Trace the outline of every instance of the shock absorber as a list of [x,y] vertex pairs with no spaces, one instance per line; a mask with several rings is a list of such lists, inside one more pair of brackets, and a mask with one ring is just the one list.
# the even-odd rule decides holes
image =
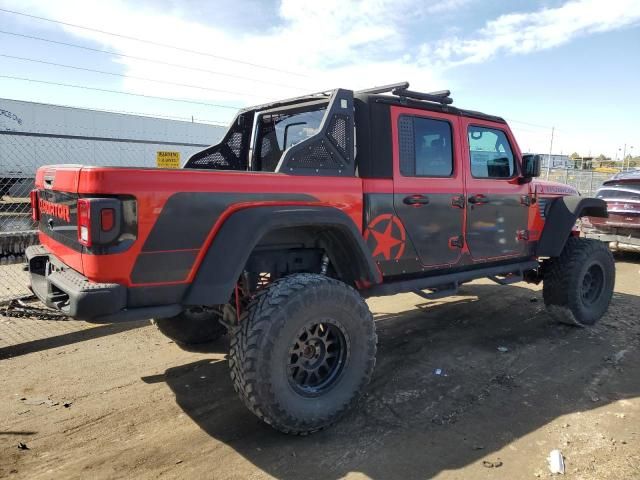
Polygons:
[[327,273],[329,263],[329,259],[326,253],[322,255],[320,272],[322,275],[326,275]]

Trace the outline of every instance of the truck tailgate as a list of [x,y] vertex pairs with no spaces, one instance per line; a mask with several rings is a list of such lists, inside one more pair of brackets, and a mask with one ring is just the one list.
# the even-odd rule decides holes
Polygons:
[[78,165],[54,165],[38,170],[35,183],[38,194],[38,206],[40,214],[39,227],[39,238],[41,243],[49,248],[67,265],[79,272],[83,273],[82,256],[83,249],[77,238],[77,212],[78,186],[82,167]]

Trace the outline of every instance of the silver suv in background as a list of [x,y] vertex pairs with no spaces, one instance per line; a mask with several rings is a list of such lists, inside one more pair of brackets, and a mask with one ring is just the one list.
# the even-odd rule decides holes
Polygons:
[[584,236],[609,242],[612,249],[626,250],[640,252],[640,171],[636,171],[621,173],[604,182],[595,196],[607,202],[608,218],[586,217],[582,219],[581,229]]

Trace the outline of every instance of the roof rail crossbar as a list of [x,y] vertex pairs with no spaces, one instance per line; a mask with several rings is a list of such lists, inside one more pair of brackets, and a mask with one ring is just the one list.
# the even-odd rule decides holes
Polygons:
[[431,93],[427,93],[417,92],[405,89],[393,89],[392,94],[402,97],[409,98],[443,104],[446,105],[452,104],[453,102],[452,98],[448,96],[451,93],[448,91],[440,91]]
[[353,92],[356,94],[377,94],[386,93],[398,89],[407,89],[409,86],[409,82],[405,81],[387,85],[373,87],[371,88],[360,90]]
[[451,94],[450,90],[438,90],[440,91],[428,92],[426,93],[429,95],[431,95],[441,97],[449,97]]

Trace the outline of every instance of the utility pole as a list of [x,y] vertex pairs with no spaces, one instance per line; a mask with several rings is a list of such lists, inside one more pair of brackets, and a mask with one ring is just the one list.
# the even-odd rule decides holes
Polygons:
[[548,180],[550,173],[552,158],[552,151],[553,147],[554,133],[555,127],[552,127],[551,134],[550,147],[548,160],[547,164],[546,179]]
[[626,149],[627,146],[625,142],[624,146],[622,158],[622,170],[624,173],[625,169],[625,165]]

